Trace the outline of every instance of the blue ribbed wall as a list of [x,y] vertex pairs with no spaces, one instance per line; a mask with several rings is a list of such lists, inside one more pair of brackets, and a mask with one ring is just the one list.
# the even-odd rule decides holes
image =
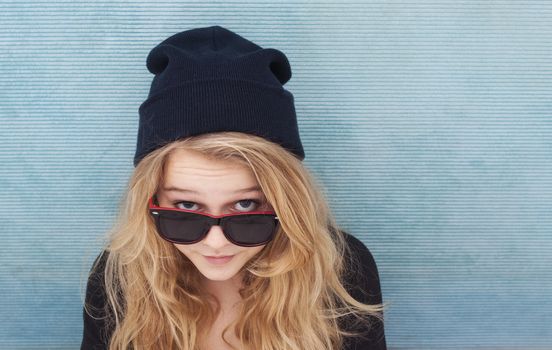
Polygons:
[[552,34],[552,1],[529,1],[289,1],[59,1],[0,1],[0,349],[77,349],[81,338],[81,304],[86,274],[101,245],[102,236],[110,226],[132,166],[139,103],[145,99],[151,78],[144,65],[148,51],[159,41],[176,32],[201,26],[220,24],[262,45],[283,50],[291,62],[293,77],[285,87],[294,93],[307,163],[326,188],[341,225],[364,241],[378,261],[385,300],[390,303],[386,327],[389,349],[552,349]]

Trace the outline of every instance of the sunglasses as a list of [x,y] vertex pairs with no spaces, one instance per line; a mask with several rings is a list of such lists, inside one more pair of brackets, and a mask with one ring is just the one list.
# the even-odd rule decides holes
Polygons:
[[218,216],[200,213],[195,211],[182,209],[162,207],[158,206],[154,195],[149,201],[149,211],[154,219],[158,233],[164,239],[171,242],[181,244],[191,244],[196,243],[204,239],[212,226],[215,225],[221,226],[223,232],[226,238],[235,245],[249,247],[263,245],[272,240],[279,222],[276,213],[267,211],[249,212],[233,214],[226,214]]

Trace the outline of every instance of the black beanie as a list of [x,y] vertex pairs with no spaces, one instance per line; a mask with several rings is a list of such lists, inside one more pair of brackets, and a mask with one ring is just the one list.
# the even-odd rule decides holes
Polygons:
[[291,77],[291,69],[288,59],[281,51],[270,48],[265,49],[229,30],[220,26],[213,26],[204,28],[197,28],[178,33],[168,38],[152,49],[147,58],[147,68],[154,76],[148,97],[139,108],[140,117],[134,166],[149,153],[170,142],[190,136],[219,131],[237,131],[256,135],[277,143],[296,155],[301,161],[305,157],[299,134],[293,95],[282,87]]

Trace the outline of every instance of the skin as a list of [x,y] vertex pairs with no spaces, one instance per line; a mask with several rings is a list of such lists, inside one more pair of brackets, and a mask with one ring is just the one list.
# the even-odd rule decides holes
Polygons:
[[[175,150],[168,159],[165,170],[165,178],[161,187],[157,194],[160,206],[194,210],[215,215],[231,213],[265,210],[274,210],[268,203],[260,190],[243,192],[236,191],[253,187],[258,187],[258,183],[250,170],[233,162],[213,160],[193,151]],[[262,250],[266,246],[250,247],[240,247],[227,240],[219,226],[212,226],[205,239],[197,243],[188,245],[174,244],[177,249],[190,259],[203,276],[203,281],[208,290],[219,300],[223,309],[231,308],[241,299],[238,292],[241,287],[243,274],[241,270],[245,264]],[[213,265],[204,256],[229,256],[234,256],[229,262],[223,265]],[[260,204],[248,201],[248,199],[258,200]],[[177,190],[182,189],[195,191],[195,193]]]

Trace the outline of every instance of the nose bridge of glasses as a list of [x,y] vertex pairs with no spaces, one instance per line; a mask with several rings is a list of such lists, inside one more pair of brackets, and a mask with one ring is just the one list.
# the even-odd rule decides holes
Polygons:
[[212,218],[211,223],[212,223],[211,226],[215,225],[221,227],[222,230],[222,221],[223,223],[222,219],[225,217],[219,217],[217,218]]
[[224,219],[225,218],[224,216],[220,217],[204,216],[204,219],[206,219],[208,223],[208,227],[209,231],[213,226],[219,226],[222,231],[223,227]]

